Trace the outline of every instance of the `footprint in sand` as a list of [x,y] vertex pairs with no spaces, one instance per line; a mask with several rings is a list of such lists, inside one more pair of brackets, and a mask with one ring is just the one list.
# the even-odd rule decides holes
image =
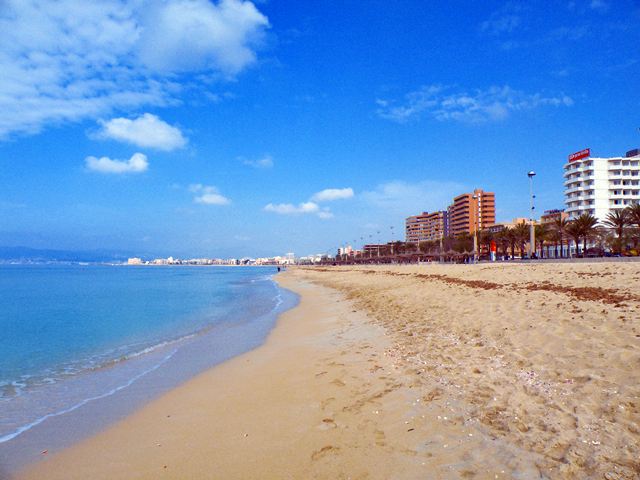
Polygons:
[[335,379],[330,383],[337,386],[342,387],[346,385],[342,380],[338,379]]
[[335,429],[338,426],[332,418],[323,418],[321,424],[317,427],[321,430]]
[[335,447],[331,445],[328,445],[323,447],[319,450],[315,451],[311,456],[312,461],[315,461],[320,459],[330,454],[335,454],[339,453],[340,448],[339,447]]
[[324,400],[322,400],[320,405],[323,410],[332,402],[336,400],[335,399],[334,397],[331,397]]
[[321,371],[323,372],[316,373],[315,376],[318,377],[322,376],[328,373],[327,371]]

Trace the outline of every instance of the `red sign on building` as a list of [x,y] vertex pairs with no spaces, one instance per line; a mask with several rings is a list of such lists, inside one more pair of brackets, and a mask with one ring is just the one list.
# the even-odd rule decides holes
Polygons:
[[590,148],[588,148],[572,154],[568,156],[569,162],[577,161],[577,160],[589,157],[591,155]]

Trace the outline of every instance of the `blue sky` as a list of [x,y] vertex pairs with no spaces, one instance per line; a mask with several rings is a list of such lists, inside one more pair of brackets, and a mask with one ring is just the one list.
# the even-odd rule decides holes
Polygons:
[[0,245],[69,249],[113,249],[140,255],[212,256],[253,256],[326,252],[348,242],[387,240],[402,238],[404,216],[445,208],[454,195],[477,188],[495,191],[498,221],[528,214],[527,170],[535,169],[538,210],[563,207],[562,166],[568,154],[589,146],[596,155],[615,156],[640,145],[640,4],[636,1],[479,2],[371,1],[322,2],[210,0],[53,1],[8,0],[0,3]]

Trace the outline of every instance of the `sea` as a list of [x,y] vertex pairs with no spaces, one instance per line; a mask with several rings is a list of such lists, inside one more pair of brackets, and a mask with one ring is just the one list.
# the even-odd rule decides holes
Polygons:
[[123,418],[147,402],[213,366],[261,345],[274,325],[278,314],[298,303],[296,295],[279,287],[272,278],[276,269],[270,267],[75,265],[0,265],[0,478],[88,436]]

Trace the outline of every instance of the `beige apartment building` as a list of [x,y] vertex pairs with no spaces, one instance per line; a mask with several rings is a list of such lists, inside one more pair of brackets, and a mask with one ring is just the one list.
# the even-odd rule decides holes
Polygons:
[[424,241],[434,241],[446,236],[448,213],[445,211],[437,211],[432,213],[424,212],[420,215],[412,216],[406,218],[405,236],[406,242],[417,243]]
[[481,189],[477,189],[470,193],[466,193],[456,196],[448,209],[448,235],[453,236],[457,236],[465,233],[470,234],[487,228],[491,225],[495,224],[495,194],[492,192],[486,192]]

